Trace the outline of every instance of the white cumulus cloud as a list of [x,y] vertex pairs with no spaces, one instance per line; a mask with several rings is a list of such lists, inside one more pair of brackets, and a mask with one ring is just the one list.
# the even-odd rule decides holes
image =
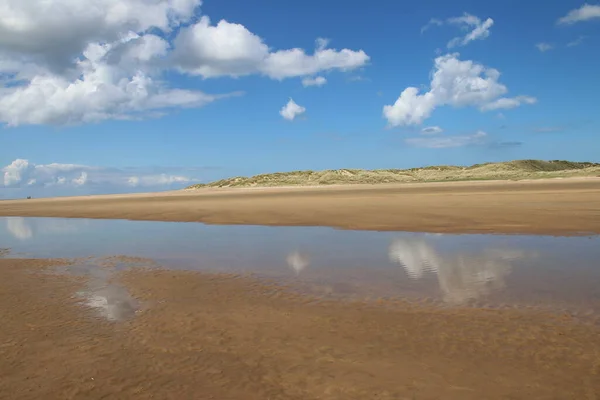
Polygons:
[[296,104],[292,98],[290,98],[287,104],[280,110],[280,114],[284,119],[292,121],[298,116],[306,112],[306,108]]
[[28,161],[23,159],[17,159],[7,166],[2,169],[3,175],[3,182],[4,186],[12,186],[20,183],[24,181],[31,182],[35,183],[35,179],[30,179],[29,176],[32,171],[35,167],[32,165],[30,165]]
[[418,125],[430,117],[435,108],[446,105],[457,107],[476,107],[483,111],[504,108],[512,108],[521,104],[530,104],[536,101],[533,97],[521,96],[514,98],[500,98],[508,92],[507,86],[499,82],[500,74],[498,70],[487,67],[470,60],[463,61],[459,59],[459,53],[441,55],[435,59],[430,88],[427,92],[423,93],[416,87],[407,87],[393,105],[384,105],[383,114],[391,127],[407,125]]
[[87,58],[79,63],[80,78],[72,80],[59,75],[45,75],[35,76],[26,85],[0,88],[0,120],[11,126],[30,124],[40,124],[63,125],[98,122],[109,119],[130,119],[139,116],[147,116],[148,112],[178,107],[199,107],[214,101],[221,96],[209,95],[201,92],[181,89],[171,89],[142,70],[128,71],[118,66],[109,65],[102,61],[93,61]]
[[3,186],[7,188],[21,188],[34,187],[38,188],[49,187],[81,187],[93,185],[111,186],[156,187],[169,187],[173,185],[184,185],[198,181],[195,177],[164,173],[156,173],[156,171],[128,170],[72,164],[53,163],[49,164],[36,164],[24,159],[17,159],[0,170],[3,174]]
[[440,100],[436,98],[435,93],[429,92],[419,95],[419,89],[415,87],[408,87],[402,92],[400,96],[393,105],[388,105],[384,106],[383,113],[390,126],[409,125],[414,125],[422,123],[425,119],[429,118],[432,112]]
[[171,87],[164,77],[172,71],[209,78],[224,76],[237,77],[252,74],[261,75],[278,80],[294,77],[315,77],[313,83],[320,86],[326,82],[317,74],[333,70],[348,71],[367,65],[369,57],[363,50],[337,49],[328,48],[328,40],[318,39],[312,55],[300,48],[275,50],[266,45],[264,40],[241,24],[221,20],[214,26],[207,15],[197,17],[202,0],[65,0],[19,1],[0,1],[0,124],[15,126],[31,124],[66,125],[99,122],[105,120],[137,119],[161,116],[173,109],[202,107],[216,100],[241,93],[208,94],[201,91]]
[[569,11],[566,15],[560,18],[557,23],[561,25],[570,25],[574,24],[578,22],[586,21],[594,19],[600,19],[600,5],[594,5],[586,3],[579,8]]
[[210,17],[203,16],[197,23],[181,30],[174,42],[175,49],[172,56],[176,65],[183,71],[208,78],[222,76],[241,76],[259,72],[258,68],[269,54],[269,48],[260,37],[252,33],[243,25],[222,20],[215,25],[211,25]]
[[55,69],[68,69],[71,65],[72,60],[80,55],[90,43],[102,43],[113,42],[132,32],[145,32],[153,28],[168,32],[173,28],[193,17],[195,9],[201,4],[201,0],[65,0],[21,1],[7,0],[0,3],[0,48],[16,56],[32,58]]
[[203,16],[197,23],[182,30],[174,42],[173,62],[180,70],[195,75],[199,75],[205,78],[224,76],[236,77],[253,74],[261,74],[277,80],[293,77],[301,77],[335,69],[344,71],[363,67],[369,60],[369,56],[362,50],[343,49],[339,50],[327,48],[328,40],[318,38],[315,52],[310,56],[304,49],[296,48],[273,51],[267,46],[262,38],[248,30],[244,25],[221,20],[213,26],[208,16]]
[[72,179],[71,182],[76,186],[78,186],[85,185],[87,181],[88,177],[88,175],[86,171],[82,171],[79,177]]
[[160,110],[184,107],[201,107],[221,97],[197,91],[171,88],[161,80],[162,71],[168,66],[163,65],[171,46],[164,38],[148,32],[154,28],[167,33],[193,16],[201,0],[92,0],[85,2],[74,0],[48,0],[43,2],[13,1],[0,3],[0,121],[11,126],[30,124],[64,125],[97,122],[109,119],[131,119],[160,114]]

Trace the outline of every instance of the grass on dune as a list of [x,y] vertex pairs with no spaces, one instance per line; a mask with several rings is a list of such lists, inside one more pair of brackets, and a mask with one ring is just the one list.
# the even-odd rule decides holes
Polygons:
[[344,169],[317,171],[298,171],[263,174],[250,177],[232,177],[208,183],[195,184],[185,189],[213,188],[218,187],[266,187],[289,186],[309,186],[351,184],[374,184],[420,182],[464,181],[473,180],[512,180],[569,177],[600,176],[600,164],[588,162],[574,162],[558,160],[547,161],[537,160],[516,160],[507,162],[477,164],[465,167],[444,165],[405,169],[382,169],[378,170]]

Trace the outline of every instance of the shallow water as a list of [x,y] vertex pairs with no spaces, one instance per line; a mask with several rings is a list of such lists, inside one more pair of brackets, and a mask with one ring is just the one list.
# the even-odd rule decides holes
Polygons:
[[[398,297],[455,306],[460,305],[495,307],[530,307],[570,312],[579,315],[600,315],[600,237],[573,237],[482,235],[456,235],[398,232],[350,231],[319,227],[280,227],[208,225],[193,223],[7,217],[0,219],[0,248],[12,249],[3,257],[67,258],[121,255],[151,259],[166,268],[208,271],[251,273],[285,282],[298,289],[320,295],[355,298]],[[88,304],[110,314],[107,318],[120,319],[125,314],[136,312],[132,301],[120,287],[101,283],[109,279],[86,263],[85,269],[93,278],[87,298]]]

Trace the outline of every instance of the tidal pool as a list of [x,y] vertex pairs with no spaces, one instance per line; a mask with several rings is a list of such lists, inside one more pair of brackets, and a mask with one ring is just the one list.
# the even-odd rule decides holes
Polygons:
[[[594,315],[600,312],[600,238],[509,235],[463,235],[339,230],[322,227],[286,227],[207,225],[199,223],[5,217],[0,219],[0,250],[1,257],[66,258],[122,256],[146,258],[162,268],[218,272],[252,273],[260,277],[272,278],[313,294],[353,298],[403,298],[454,306],[509,307],[529,307],[565,311],[580,315]],[[110,318],[121,319],[121,313],[133,313],[132,300],[120,289],[96,284],[95,294],[88,298],[90,305],[110,314]],[[111,308],[106,299],[111,296],[129,307],[126,311]],[[97,283],[101,274],[94,270],[93,263],[86,263],[85,267]]]

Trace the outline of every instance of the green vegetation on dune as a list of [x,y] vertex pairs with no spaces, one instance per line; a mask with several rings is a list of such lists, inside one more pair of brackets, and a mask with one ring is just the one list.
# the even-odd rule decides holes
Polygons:
[[204,184],[195,184],[185,189],[192,189],[222,187],[265,187],[288,186],[308,186],[350,184],[373,184],[419,182],[459,181],[472,180],[508,180],[567,177],[600,176],[600,164],[588,162],[575,162],[556,160],[551,161],[533,160],[518,160],[506,162],[478,164],[466,167],[444,165],[405,169],[388,169],[374,170],[346,169],[315,171],[303,171],[281,172],[257,175],[252,177],[235,177]]

